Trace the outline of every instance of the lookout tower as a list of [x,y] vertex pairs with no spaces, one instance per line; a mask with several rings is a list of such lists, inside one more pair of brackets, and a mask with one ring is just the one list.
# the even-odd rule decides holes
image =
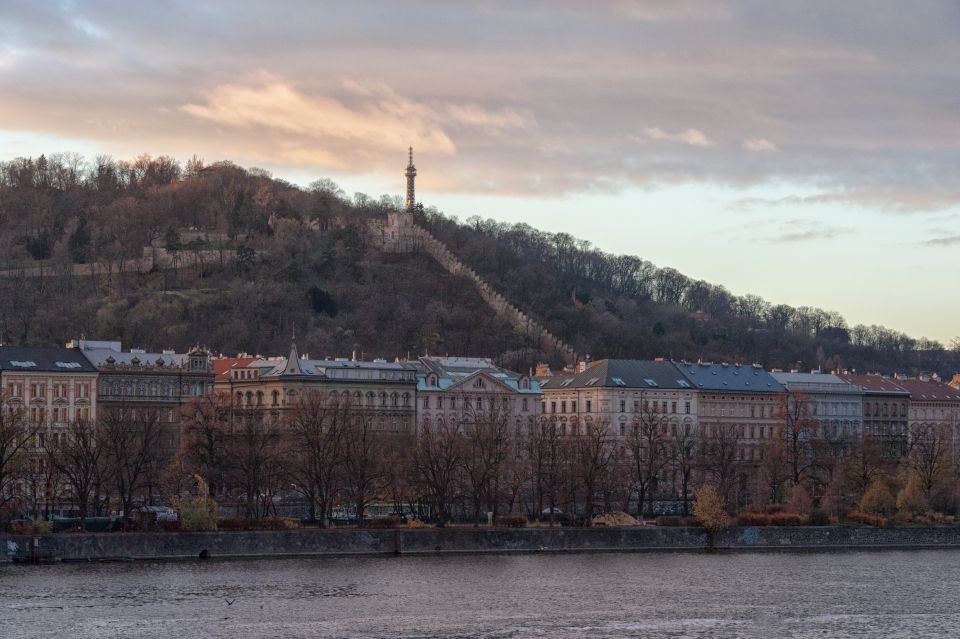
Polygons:
[[415,178],[417,174],[417,170],[413,163],[412,154],[412,145],[409,149],[408,164],[404,174],[406,178],[406,211],[412,211],[415,205]]
[[388,211],[386,224],[383,228],[383,237],[382,242],[384,250],[389,252],[406,253],[414,250],[416,233],[413,223],[413,212],[416,205],[415,194],[415,179],[417,172],[412,160],[412,146],[408,152],[408,162],[404,174],[406,178],[406,193],[405,208],[401,210]]

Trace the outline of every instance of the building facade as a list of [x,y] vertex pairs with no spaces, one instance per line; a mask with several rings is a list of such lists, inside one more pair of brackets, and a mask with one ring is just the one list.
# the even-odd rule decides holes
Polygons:
[[38,428],[37,444],[40,449],[62,437],[68,425],[73,422],[95,423],[98,405],[96,391],[98,373],[96,369],[79,350],[64,348],[37,348],[0,346],[0,386],[11,409],[22,411],[23,418]]
[[784,387],[760,366],[722,363],[699,363],[679,362],[675,366],[698,394],[698,418],[700,439],[711,438],[722,428],[728,433],[732,430],[736,438],[736,456],[739,462],[755,463],[761,460],[762,450],[768,441],[774,437],[782,422],[777,413]]
[[929,437],[935,432],[940,436],[946,438],[950,453],[952,464],[960,463],[960,391],[938,381],[927,377],[915,378],[903,378],[897,377],[896,384],[911,394],[908,412],[908,431],[909,445],[913,444],[916,439],[922,437]]
[[892,379],[876,374],[867,374],[863,375],[844,373],[839,373],[838,377],[849,384],[859,387],[863,391],[862,402],[863,433],[881,443],[882,454],[886,457],[897,458],[906,453],[908,440],[908,414],[911,394]]
[[108,341],[74,340],[67,347],[81,351],[99,373],[96,394],[101,413],[105,416],[110,413],[118,416],[127,411],[132,419],[144,411],[156,413],[161,429],[160,437],[161,459],[171,459],[179,447],[179,427],[182,408],[196,398],[214,393],[214,373],[209,353],[202,349],[195,348],[186,353],[177,353],[169,350],[151,353],[141,349],[122,350],[122,342]]
[[229,379],[217,379],[216,391],[230,396],[235,407],[259,411],[278,419],[284,411],[293,408],[302,394],[312,392],[320,393],[330,404],[349,405],[354,413],[362,416],[371,429],[386,433],[413,434],[416,421],[416,400],[417,371],[410,366],[386,361],[317,360],[300,357],[294,344],[287,358],[258,358],[248,364],[229,367]]
[[485,358],[449,357],[422,357],[410,364],[417,372],[417,420],[418,428],[443,422],[449,425],[468,423],[480,413],[503,420],[514,435],[519,436],[535,425],[541,409],[541,390],[538,382],[530,377],[501,368]]
[[851,437],[863,432],[863,420],[864,390],[858,386],[848,383],[836,375],[830,373],[772,372],[772,376],[794,397],[803,397],[808,404],[807,415],[816,422],[819,435],[835,446],[842,447]]
[[671,433],[678,429],[695,433],[698,413],[698,398],[695,389],[671,361],[617,360],[597,360],[572,377],[553,376],[542,383],[541,422],[555,424],[562,434],[578,435],[582,424],[599,422],[606,425],[611,436],[622,442],[630,433],[633,426],[653,414],[666,423]]

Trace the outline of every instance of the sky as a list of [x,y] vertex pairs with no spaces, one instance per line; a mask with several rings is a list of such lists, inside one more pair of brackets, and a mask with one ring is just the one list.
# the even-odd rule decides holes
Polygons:
[[476,2],[266,2],[185,0],[164,2],[4,0],[0,5],[0,159],[66,151],[129,158],[144,153],[260,167],[298,184],[329,176],[349,192],[402,194],[406,147],[414,146],[419,201],[463,220],[474,215],[575,235],[608,252],[633,254],[742,294],[758,294],[772,302],[840,311],[850,323],[878,324],[946,343],[959,334],[960,302],[955,265],[960,252],[960,6],[956,0],[804,2],[663,0]]

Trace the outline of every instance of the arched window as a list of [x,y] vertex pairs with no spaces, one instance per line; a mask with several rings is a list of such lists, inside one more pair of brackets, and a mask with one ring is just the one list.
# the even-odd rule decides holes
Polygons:
[[243,394],[241,391],[237,391],[236,394],[236,403],[238,406],[242,405],[243,398]]
[[274,406],[278,406],[279,404],[279,391],[275,390],[274,389],[271,393],[271,405]]
[[393,407],[398,407],[399,405],[399,399],[398,394],[394,392],[394,393],[391,394],[391,403]]
[[251,391],[247,391],[246,394],[246,406],[252,406],[253,402],[253,394]]
[[409,407],[410,403],[410,397],[409,393],[404,393],[402,397],[403,401],[403,406],[405,407]]
[[264,396],[263,392],[258,390],[256,393],[256,406],[258,407],[262,407],[263,405],[263,400]]

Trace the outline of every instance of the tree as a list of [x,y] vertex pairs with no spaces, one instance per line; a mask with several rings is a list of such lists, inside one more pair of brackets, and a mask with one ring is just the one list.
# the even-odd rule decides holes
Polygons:
[[308,391],[299,396],[286,419],[289,442],[287,460],[285,465],[287,476],[307,500],[310,520],[319,521],[320,527],[326,527],[329,515],[337,489],[343,454],[343,437],[352,418],[350,404],[328,403],[320,392]]
[[693,513],[700,524],[708,531],[710,548],[714,547],[716,534],[728,526],[729,520],[727,513],[727,505],[721,494],[712,485],[706,484],[698,488],[694,496]]
[[943,479],[949,464],[949,442],[945,432],[938,425],[920,424],[911,427],[909,448],[904,463],[918,484],[928,502],[932,497],[935,486]]
[[199,474],[204,480],[211,494],[215,496],[226,488],[227,437],[231,426],[233,408],[230,397],[220,394],[197,397],[183,409],[181,419],[180,457],[186,471],[192,474]]
[[78,420],[70,423],[60,439],[53,442],[48,448],[49,463],[54,466],[69,488],[78,510],[81,529],[85,529],[86,520],[91,502],[97,496],[95,488],[100,484],[101,462],[104,449],[97,445],[95,426],[90,422]]
[[696,454],[696,438],[689,425],[677,425],[676,429],[671,433],[670,448],[670,462],[672,466],[674,476],[680,480],[679,492],[683,505],[683,515],[689,515],[690,489],[690,484],[695,466]]
[[644,400],[637,421],[631,428],[627,442],[627,446],[634,489],[638,497],[638,520],[643,521],[644,508],[649,493],[655,490],[665,467],[671,461],[670,444],[667,436],[668,430],[668,416],[659,410],[659,403]]
[[35,425],[24,419],[23,409],[7,402],[5,397],[0,394],[0,507],[4,507],[18,496],[16,488],[18,482],[28,471],[31,461],[29,453],[31,444],[34,440],[37,429]]
[[277,479],[280,475],[278,449],[280,435],[275,418],[255,409],[241,410],[234,408],[230,433],[226,439],[227,451],[225,457],[226,469],[234,487],[238,489],[244,500],[244,516],[248,521],[266,516],[272,506],[272,498]]
[[463,469],[467,492],[471,500],[475,525],[481,521],[482,506],[485,502],[496,518],[505,462],[509,446],[508,421],[508,406],[506,397],[495,396],[484,398],[475,398],[472,403],[468,397],[461,397],[460,402],[465,408]]
[[796,485],[813,480],[821,467],[820,451],[817,420],[813,415],[813,398],[804,393],[788,390],[781,395],[775,416],[781,421],[783,427],[776,432],[784,439],[784,456],[790,472],[792,483]]
[[553,526],[558,505],[557,498],[563,459],[563,444],[555,423],[531,424],[524,440],[524,444],[530,479],[532,483],[535,515],[539,520],[545,510],[544,506],[545,502],[549,513],[549,524]]
[[465,446],[457,424],[439,419],[436,423],[425,422],[420,425],[413,457],[413,469],[416,474],[417,482],[422,488],[432,509],[432,514],[440,526],[444,525],[451,517],[451,506],[457,494],[457,490]]
[[739,429],[736,424],[717,423],[701,427],[701,436],[698,448],[697,466],[704,479],[712,485],[725,504],[731,504],[741,480],[742,466],[739,456]]
[[612,460],[614,451],[610,439],[607,422],[602,420],[584,422],[582,430],[574,435],[570,444],[572,449],[572,477],[583,492],[584,504],[585,525],[591,526],[596,494],[599,484]]
[[366,507],[377,495],[381,487],[384,476],[383,460],[384,456],[382,433],[377,433],[373,428],[372,419],[361,415],[354,415],[346,425],[343,441],[342,487],[346,500],[353,505],[358,525],[363,525]]
[[98,444],[102,447],[105,472],[119,499],[124,518],[124,528],[128,525],[135,495],[144,485],[148,472],[157,461],[161,442],[161,417],[158,409],[123,406],[103,410],[97,434]]

